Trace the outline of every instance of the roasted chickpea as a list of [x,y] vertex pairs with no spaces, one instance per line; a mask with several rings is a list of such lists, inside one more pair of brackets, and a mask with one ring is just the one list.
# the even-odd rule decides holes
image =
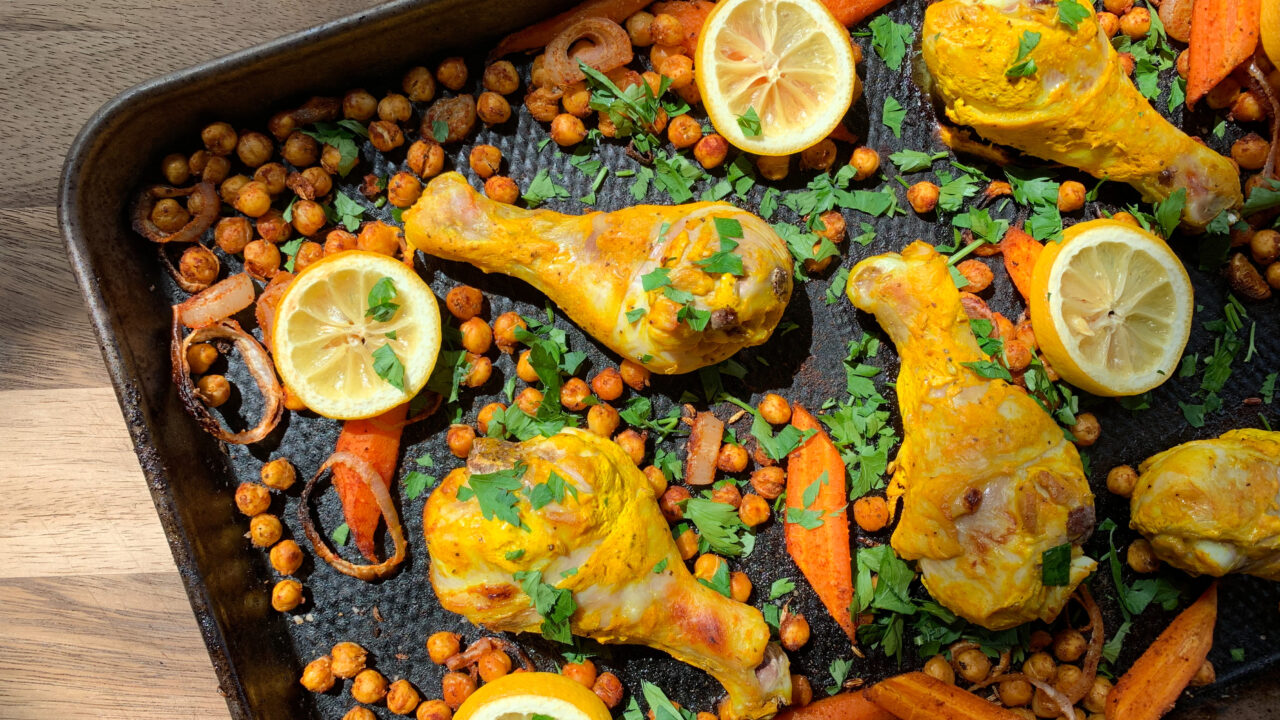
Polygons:
[[1030,709],[1034,716],[1038,718],[1051,718],[1060,717],[1060,711],[1056,702],[1050,698],[1045,691],[1038,688],[1034,691]]
[[502,159],[502,153],[500,149],[492,145],[482,145],[474,146],[469,155],[469,164],[473,172],[483,179],[487,179],[498,173],[501,167]]
[[300,131],[295,131],[286,138],[281,151],[282,157],[290,164],[298,168],[304,168],[315,164],[319,160],[320,148],[319,143],[313,138]]
[[299,234],[310,237],[318,234],[327,222],[327,218],[324,208],[317,202],[310,200],[297,200],[292,206],[292,224]]
[[624,691],[621,683],[617,676],[610,672],[599,673],[592,687],[592,691],[610,708],[616,707],[621,701]]
[[800,165],[802,169],[812,169],[822,171],[829,169],[834,163],[837,151],[835,142],[829,138],[825,138],[814,145],[807,148],[800,153]]
[[[468,321],[475,318],[482,312],[483,304],[483,295],[478,289],[467,285],[460,285],[451,289],[447,294],[445,299],[446,307],[451,314],[459,320]],[[477,350],[467,347],[464,342],[465,347],[473,352],[487,352],[487,346],[482,350]],[[467,326],[465,321],[463,327]]]
[[571,85],[566,88],[562,97],[561,102],[564,112],[579,118],[586,118],[593,112],[589,105],[591,92],[582,81]]
[[602,370],[591,379],[591,390],[602,400],[606,402],[616,400],[623,394],[623,378],[617,369],[609,367]]
[[682,503],[690,498],[691,494],[688,489],[681,486],[669,486],[661,496],[659,502],[660,510],[669,523],[683,519],[684,511]]
[[446,437],[446,443],[451,453],[459,458],[467,458],[471,452],[476,435],[475,431],[470,425],[452,424],[447,432]]
[[388,181],[387,193],[388,203],[395,207],[404,208],[411,207],[421,195],[423,188],[422,184],[415,175],[409,172],[402,171],[393,174]]
[[249,181],[241,186],[234,200],[234,207],[239,211],[250,217],[256,218],[261,216],[270,210],[271,196],[266,187],[261,182]]
[[776,393],[767,393],[762,399],[758,406],[761,417],[770,423],[776,425],[786,423],[791,419],[791,407],[786,399]]
[[252,517],[250,523],[249,536],[253,545],[264,548],[273,546],[280,540],[283,530],[282,524],[277,516],[267,513],[262,513]]
[[845,238],[846,228],[845,218],[838,210],[825,211],[820,215],[813,232],[819,236],[827,239],[836,244],[842,243]]
[[1206,659],[1197,670],[1189,684],[1193,687],[1200,687],[1211,684],[1216,681],[1216,672],[1212,662]]
[[636,47],[647,47],[653,44],[654,38],[652,28],[654,16],[648,12],[642,10],[631,15],[625,22],[625,27],[627,31],[632,45]]
[[212,364],[216,361],[219,356],[217,349],[213,345],[206,343],[197,343],[191,345],[186,352],[187,360],[190,370],[194,374],[202,374],[208,371]]
[[374,96],[363,89],[353,89],[345,94],[342,101],[342,111],[344,118],[365,122],[371,119],[377,110],[378,102]]
[[1096,18],[1097,22],[1100,28],[1108,38],[1113,38],[1120,29],[1120,21],[1118,16],[1109,12],[1098,12]]
[[1094,680],[1082,701],[1085,710],[1091,713],[1103,713],[1105,710],[1106,699],[1113,685],[1112,681],[1101,675],[1096,675]]
[[694,82],[693,67],[693,60],[687,56],[677,54],[666,57],[660,65],[655,65],[655,69],[670,80],[670,89],[677,90],[688,87]]
[[[207,150],[201,149],[193,153],[188,160],[188,168],[190,173],[197,178],[202,179],[209,179],[202,176],[210,159],[214,157]],[[219,182],[220,178],[211,182]],[[182,184],[180,183],[171,183],[174,184]]]
[[378,117],[382,120],[399,123],[407,122],[412,114],[412,106],[406,96],[396,93],[389,93],[378,103],[377,110]]
[[253,230],[251,220],[241,217],[228,217],[220,220],[215,227],[214,238],[218,247],[228,254],[240,254],[253,238]]
[[414,712],[421,700],[420,694],[407,679],[400,679],[391,684],[386,694],[386,702],[388,710],[395,714],[402,715],[408,715]]
[[223,202],[231,205],[235,204],[239,194],[244,187],[251,182],[250,178],[242,174],[238,174],[225,179],[219,187],[219,195]]
[[598,678],[598,674],[595,664],[589,659],[585,659],[580,663],[566,663],[561,669],[561,674],[578,683],[588,688],[592,687]]
[[488,357],[471,353],[467,353],[466,357],[468,370],[461,383],[467,387],[474,388],[482,387],[490,378],[492,374],[492,361]]
[[991,668],[990,659],[979,649],[968,649],[954,655],[952,664],[958,676],[971,683],[982,682],[988,675]]
[[343,716],[342,720],[377,720],[376,716],[371,709],[360,706],[354,706]]
[[797,707],[802,707],[808,705],[812,700],[812,689],[807,676],[796,674],[791,675],[792,694],[791,705]]
[[478,661],[478,668],[481,679],[485,682],[491,682],[510,673],[512,668],[512,660],[503,650],[494,649],[482,654]]
[[476,689],[476,682],[469,674],[458,672],[449,672],[444,675],[442,682],[442,693],[444,702],[455,711]]
[[[653,465],[647,465],[642,471],[649,483],[654,493],[655,497],[660,497],[666,490],[668,486],[668,481],[664,472],[660,469]],[[588,419],[590,420],[590,414]]]
[[1060,184],[1058,193],[1057,206],[1061,212],[1074,212],[1082,208],[1085,202],[1086,190],[1082,183],[1071,179]]
[[[713,169],[723,164],[727,156],[729,146],[727,141],[720,134],[713,133],[701,137],[694,147],[693,156],[707,170]],[[701,127],[698,132],[701,133]]]
[[766,500],[773,500],[780,496],[785,486],[785,471],[780,466],[769,466],[757,469],[751,475],[750,480],[753,490]]
[[1053,685],[1055,688],[1064,693],[1069,692],[1079,684],[1083,674],[1082,670],[1078,666],[1070,664],[1062,664],[1057,668]]
[[1231,106],[1235,101],[1241,90],[1240,83],[1235,78],[1228,76],[1214,86],[1205,97],[1205,102],[1213,109],[1222,109]]
[[1280,232],[1269,229],[1261,229],[1253,233],[1249,243],[1251,255],[1256,263],[1265,266],[1275,262],[1280,256]]
[[161,163],[161,173],[168,184],[176,186],[186,184],[191,175],[191,169],[187,158],[180,154],[176,153],[165,156]]
[[1230,114],[1233,119],[1238,122],[1259,122],[1265,119],[1266,111],[1258,95],[1251,91],[1241,92],[1232,104]]
[[517,313],[512,310],[501,315],[494,321],[493,332],[498,348],[505,353],[511,354],[519,342],[516,335],[516,327],[526,331],[528,326],[525,320]]
[[358,673],[354,679],[350,691],[352,698],[358,702],[369,704],[374,704],[382,700],[388,694],[388,683],[385,677],[375,669],[367,668]]
[[517,377],[527,383],[533,383],[538,381],[539,377],[530,360],[531,350],[525,350],[520,353],[517,363],[516,371]]
[[[204,167],[201,179],[206,182],[219,183],[224,183],[229,176],[231,167],[230,162],[226,157],[210,156]],[[239,181],[234,185],[237,191],[244,181]],[[190,202],[200,196],[194,195],[187,201]],[[227,197],[224,191],[223,197],[225,202]],[[195,208],[187,207],[194,212]],[[231,200],[235,199],[232,193]]]
[[849,164],[855,167],[854,180],[863,180],[869,178],[878,171],[880,164],[880,157],[877,151],[869,147],[863,146],[855,149],[850,159]]
[[1265,278],[1268,285],[1273,289],[1280,290],[1280,262],[1273,262],[1265,269]]
[[441,145],[431,140],[418,140],[411,145],[407,154],[406,163],[411,171],[424,179],[433,177],[442,171],[444,162],[444,152]]
[[731,473],[743,472],[748,464],[749,456],[745,448],[740,445],[725,443],[721,447],[717,455],[717,466],[721,471]]
[[1129,12],[1134,7],[1134,0],[1104,0],[1103,7],[1106,11],[1117,16],[1122,16]]
[[742,500],[742,494],[733,482],[724,482],[716,486],[713,490],[711,496],[711,501],[729,505],[736,509],[740,507]]
[[515,401],[518,408],[526,414],[531,416],[535,415],[544,398],[543,392],[533,387],[527,387],[520,392],[516,397]]
[[757,168],[761,176],[770,181],[780,181],[786,178],[789,172],[790,160],[790,156],[759,156],[756,161]]
[[323,248],[325,257],[331,255],[341,252],[358,248],[358,241],[357,236],[343,229],[335,229],[326,234],[325,242]]
[[366,667],[367,651],[357,643],[345,641],[336,644],[331,651],[333,663],[333,671],[336,677],[345,679],[354,677]]
[[480,94],[476,102],[476,113],[480,120],[489,126],[502,124],[511,118],[511,109],[509,101],[504,97],[494,92],[487,91]]
[[429,102],[434,99],[436,92],[436,81],[429,69],[418,65],[408,70],[402,80],[402,90],[409,100],[416,102]]
[[401,146],[405,140],[403,132],[399,126],[390,120],[378,120],[371,123],[368,128],[369,138],[372,145],[378,150],[385,153]]
[[1075,445],[1086,447],[1093,445],[1100,436],[1101,426],[1094,414],[1086,412],[1076,415],[1076,423],[1069,428],[1075,439]]
[[225,376],[218,374],[212,374],[201,377],[196,384],[196,397],[209,407],[215,408],[220,406],[228,400],[230,395],[230,385]]
[[460,636],[455,633],[444,631],[433,633],[427,640],[426,647],[430,658],[435,664],[442,665],[447,659],[460,652]]
[[271,605],[277,612],[289,612],[298,607],[303,601],[301,583],[293,579],[286,579],[278,581],[271,592]]
[[463,348],[469,352],[477,355],[485,353],[491,348],[493,336],[490,327],[484,320],[478,317],[473,317],[462,323],[460,327],[461,341]]
[[395,256],[400,251],[400,230],[395,226],[378,221],[363,224],[357,237],[357,248],[391,256]]
[[973,293],[980,293],[989,288],[994,280],[993,272],[987,264],[978,259],[966,259],[955,266],[956,270],[966,281],[965,291]]
[[1088,644],[1082,633],[1077,630],[1068,628],[1058,632],[1053,638],[1052,649],[1054,656],[1061,662],[1068,663],[1077,661],[1087,649]]
[[486,180],[484,187],[486,196],[497,202],[508,204],[514,204],[520,195],[520,189],[511,177],[496,175]]
[[710,581],[715,575],[721,567],[727,564],[725,560],[719,556],[712,553],[704,553],[697,558],[694,565],[694,575],[698,578]]
[[780,642],[787,651],[796,651],[810,640],[810,627],[804,615],[787,613],[782,619],[779,631]]
[[276,162],[268,162],[258,166],[254,173],[253,180],[262,184],[270,195],[275,196],[283,192],[287,186],[288,172],[283,164]]
[[216,280],[220,270],[220,264],[215,254],[203,245],[197,243],[190,246],[181,255],[178,268],[180,277],[186,282],[200,286],[209,286]]
[[327,654],[312,661],[305,666],[299,682],[303,687],[312,692],[317,693],[327,692],[334,685],[335,681],[331,666],[331,659]]
[[767,521],[770,516],[770,509],[769,504],[764,498],[757,494],[750,493],[742,496],[738,509],[739,518],[743,524],[749,527],[756,527]]
[[955,684],[955,670],[942,654],[936,654],[929,659],[924,665],[923,672],[928,675],[948,684]]
[[466,84],[468,77],[468,72],[465,60],[461,57],[453,56],[441,61],[436,70],[436,79],[440,84],[453,91],[458,91]]
[[452,710],[443,700],[433,699],[424,702],[418,706],[415,716],[416,720],[452,720]]
[[940,192],[939,186],[929,181],[920,181],[910,186],[907,191],[907,200],[915,212],[919,214],[925,214],[931,212],[936,208]]
[[699,537],[695,530],[691,528],[687,528],[676,537],[676,546],[683,560],[688,561],[698,554],[699,542]]
[[324,256],[324,247],[318,243],[311,241],[303,241],[294,257],[294,268],[295,272],[301,272]]
[[620,365],[619,371],[621,378],[626,385],[637,391],[642,390],[649,385],[651,372],[646,368],[638,363],[628,359],[624,359]]
[[685,39],[685,30],[680,19],[673,15],[665,13],[658,13],[652,17],[649,23],[649,31],[653,42],[661,45],[674,46],[682,45]]
[[887,502],[882,496],[869,495],[858,499],[853,505],[855,523],[863,530],[867,532],[879,532],[889,523],[889,510]]
[[1014,373],[1023,371],[1029,366],[1033,356],[1030,346],[1019,340],[1015,339],[1004,341],[1004,351],[1005,363],[1009,370]]
[[201,139],[207,151],[216,156],[228,156],[236,149],[238,138],[236,131],[227,122],[216,122],[207,126],[202,130]]
[[[535,88],[526,94],[524,103],[533,118],[541,122],[551,122],[559,111],[560,91],[541,86]],[[605,128],[601,127],[602,133]]]
[[304,560],[304,556],[300,547],[294,540],[286,539],[279,542],[270,549],[269,558],[273,568],[282,575],[291,575],[298,571]]
[[571,377],[562,384],[560,392],[560,404],[568,410],[575,412],[585,410],[588,406],[587,402],[591,395],[590,389],[586,382],[580,378]]
[[753,589],[753,585],[747,575],[742,572],[735,571],[730,574],[730,592],[733,599],[739,602],[746,603],[750,596]]
[[703,136],[700,123],[688,114],[677,116],[671,120],[667,130],[669,140],[674,147],[681,149],[691,146],[699,142]]
[[638,468],[641,464],[645,456],[646,435],[641,434],[632,429],[627,429],[616,435],[613,439],[630,457]]
[[257,168],[270,160],[274,152],[274,144],[272,140],[262,133],[250,131],[239,136],[236,146],[236,153],[241,162],[250,168]]
[[1015,678],[1002,681],[998,686],[998,692],[1001,702],[1008,707],[1018,707],[1027,705],[1031,702],[1034,691],[1034,687],[1024,679]]
[[1151,24],[1150,10],[1143,7],[1135,7],[1123,15],[1119,21],[1120,31],[1133,40],[1139,40],[1146,36],[1150,30]]
[[1270,150],[1270,143],[1256,133],[1250,133],[1235,141],[1231,148],[1231,156],[1241,168],[1249,170],[1258,170],[1264,166]]
[[[589,408],[587,416],[588,429],[599,436],[607,438],[612,436],[619,426],[620,420],[618,411],[607,403],[597,403]],[[564,397],[564,389],[562,388],[561,396],[563,405]]]
[[476,426],[480,434],[487,434],[488,427],[490,422],[497,413],[504,412],[507,408],[505,404],[497,402],[487,404],[478,414]]
[[586,129],[581,119],[568,113],[560,113],[552,121],[550,131],[551,139],[562,147],[573,146],[586,138]]
[[1126,557],[1128,565],[1136,572],[1145,574],[1155,572],[1159,569],[1161,564],[1154,551],[1149,541],[1144,538],[1137,538],[1127,549]]
[[1023,664],[1023,673],[1036,680],[1043,682],[1050,682],[1055,678],[1057,666],[1052,656],[1045,652],[1041,651],[1032,654]]

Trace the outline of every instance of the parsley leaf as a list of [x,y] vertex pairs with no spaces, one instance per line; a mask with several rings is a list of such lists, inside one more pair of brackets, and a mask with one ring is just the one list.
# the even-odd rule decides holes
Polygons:
[[546,482],[535,485],[528,494],[531,509],[538,510],[553,502],[558,503],[563,503],[567,493],[577,499],[578,490],[568,483],[564,478],[554,471],[550,471]]
[[570,629],[569,619],[578,608],[570,590],[543,583],[541,571],[522,571],[514,573],[513,578],[521,583],[522,590],[528,595],[535,610],[543,619],[541,630],[543,637],[566,644],[572,644],[573,638]]
[[335,543],[340,546],[345,546],[348,540],[350,531],[348,524],[345,521],[334,529],[330,536]]
[[367,136],[367,131],[357,123],[342,122],[336,123],[319,122],[314,124],[313,130],[302,130],[302,133],[313,138],[323,144],[332,146],[339,151],[340,157],[338,168],[339,174],[344,177],[353,169],[359,158],[358,146],[354,138],[358,135]]
[[1006,70],[1005,75],[1009,77],[1024,77],[1033,75],[1038,71],[1034,59],[1028,58],[1029,53],[1037,46],[1041,38],[1041,34],[1024,30],[1019,41],[1018,52],[1013,64]]
[[654,565],[652,569],[652,573],[656,574],[660,574],[666,570],[669,564],[669,558],[663,557],[659,562]]
[[336,191],[332,207],[327,209],[332,221],[342,223],[349,232],[356,232],[359,228],[365,208],[341,191]]
[[831,662],[829,666],[829,672],[834,682],[833,686],[829,686],[825,689],[828,695],[834,695],[840,691],[850,672],[853,662],[852,658],[848,659],[836,659]]
[[397,296],[397,291],[390,277],[383,277],[375,283],[368,295],[368,301],[369,307],[364,316],[379,322],[389,322],[394,316],[400,305],[391,301]]
[[914,41],[914,29],[909,25],[897,23],[886,15],[880,14],[868,24],[872,37],[872,47],[889,68],[895,71],[900,70],[909,48]]
[[522,558],[525,553],[525,549],[520,548],[515,550],[507,551],[504,555],[505,559],[509,561],[516,561]]
[[1057,11],[1058,21],[1064,24],[1073,32],[1077,30],[1078,24],[1088,18],[1090,14],[1088,9],[1075,0],[1058,0],[1057,4]]
[[1064,543],[1042,552],[1042,584],[1046,586],[1067,586],[1070,581],[1071,557],[1071,543]]
[[[296,256],[302,245],[307,240],[303,237],[299,237],[290,240],[279,247],[281,254],[288,257],[284,265],[286,271],[292,273],[295,269]],[[288,217],[285,221],[289,221]]]
[[919,151],[905,149],[889,155],[890,159],[898,168],[899,172],[906,173],[919,172],[930,168],[934,161],[942,159],[948,155],[945,151],[932,154]]
[[727,562],[720,561],[715,572],[710,580],[698,578],[699,583],[721,594],[726,597],[732,597],[731,590],[731,580]]
[[882,123],[892,131],[893,135],[897,138],[901,138],[902,124],[906,114],[902,105],[892,95],[886,95],[883,105],[882,114]]
[[385,343],[373,351],[372,356],[374,361],[373,368],[376,374],[385,381],[403,392],[405,388],[404,381],[404,367],[401,361],[394,351],[389,343]]
[[523,479],[528,466],[518,462],[512,468],[488,473],[471,473],[465,484],[458,488],[457,499],[463,503],[475,497],[485,520],[490,520],[496,518],[513,526],[529,531],[528,527],[522,520],[516,507],[519,501],[516,493],[523,488]]
[[654,716],[654,720],[685,720],[681,714],[659,687],[647,681],[642,681],[642,692]]
[[755,537],[741,521],[735,509],[730,505],[703,498],[694,497],[685,501],[685,518],[695,525],[701,539],[706,541],[712,551],[725,556],[736,557],[748,555],[754,547]]
[[535,208],[549,200],[570,198],[570,194],[567,189],[553,180],[549,171],[543,167],[536,175],[529,185],[522,198],[530,208]]
[[737,118],[737,124],[746,137],[758,137],[762,135],[761,121],[754,107],[750,105],[746,112]]
[[436,482],[436,478],[430,475],[415,470],[409,472],[404,479],[405,492],[409,499],[415,499],[421,495],[425,490]]
[[980,377],[988,379],[1000,379],[1011,383],[1013,379],[1008,369],[996,362],[992,361],[976,361],[974,362],[965,362],[960,364],[971,369]]
[[1259,185],[1251,191],[1241,210],[1242,214],[1246,216],[1258,212],[1280,206],[1280,180],[1266,180],[1264,185]]
[[1186,188],[1178,188],[1166,199],[1158,202],[1155,206],[1154,215],[1162,236],[1166,239],[1170,238],[1177,227],[1181,219],[1182,212],[1186,204]]
[[790,578],[781,578],[776,580],[771,584],[768,597],[770,601],[775,600],[786,594],[794,591],[796,587],[795,581]]

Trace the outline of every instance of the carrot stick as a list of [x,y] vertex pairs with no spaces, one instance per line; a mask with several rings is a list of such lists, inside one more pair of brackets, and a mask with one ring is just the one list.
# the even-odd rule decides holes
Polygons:
[[682,46],[688,56],[693,57],[696,53],[698,36],[707,16],[714,9],[715,4],[706,0],[671,0],[664,2],[656,2],[650,10],[654,15],[661,14],[669,14],[679,19],[686,34]]
[[[839,452],[815,418],[800,405],[794,405],[791,424],[802,431],[816,430],[816,434],[788,455],[787,503],[786,542],[788,551],[827,609],[852,641],[856,643],[855,628],[850,612],[853,595],[853,583],[847,510],[847,494],[845,466]],[[809,516],[804,519],[805,524],[822,523],[809,529],[792,519],[793,514]],[[826,474],[825,482],[815,491],[810,488]],[[804,502],[807,493],[813,501],[806,507]]]
[[592,17],[604,17],[620,24],[637,11],[644,9],[650,0],[586,0],[586,1],[560,14],[511,34],[503,39],[490,55],[491,58],[498,58],[514,52],[543,48],[568,27],[579,20]]
[[[407,402],[373,418],[346,421],[337,442],[336,452],[349,452],[369,462],[389,489],[396,468],[400,441],[408,407]],[[377,561],[374,537],[380,520],[381,514],[373,493],[360,478],[342,465],[335,465],[332,480],[342,502],[344,517],[356,546],[364,557],[373,562]]]
[[823,4],[829,9],[839,22],[846,26],[851,26],[888,4],[892,0],[823,0]]
[[1035,264],[1044,246],[1030,235],[1017,227],[1009,229],[999,243],[1007,272],[1025,301],[1029,301]]
[[1192,12],[1186,97],[1187,106],[1191,108],[1237,67],[1252,57],[1258,45],[1260,30],[1260,0],[1195,0]]
[[863,691],[842,693],[816,701],[804,706],[786,710],[776,716],[775,720],[896,720],[895,716],[868,700]]
[[1212,645],[1217,607],[1217,584],[1215,580],[1199,599],[1179,614],[1115,685],[1107,697],[1104,716],[1109,720],[1156,720],[1169,711],[1203,663]]
[[921,672],[911,672],[886,679],[864,691],[868,699],[902,720],[1018,720],[1018,716],[1010,711],[954,685],[943,682]]

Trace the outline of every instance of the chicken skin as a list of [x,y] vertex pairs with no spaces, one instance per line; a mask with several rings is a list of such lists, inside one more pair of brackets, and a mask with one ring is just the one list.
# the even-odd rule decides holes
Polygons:
[[1254,429],[1232,430],[1216,439],[1191,441],[1157,454],[1139,465],[1140,476],[1131,498],[1131,526],[1147,537],[1158,558],[1189,573],[1219,576],[1229,573],[1245,573],[1271,580],[1280,580],[1280,432]]
[[[919,240],[899,254],[883,254],[858,263],[851,272],[846,292],[856,307],[874,314],[896,346],[902,363],[896,385],[905,435],[893,467],[893,478],[888,491],[891,507],[901,498],[900,520],[890,542],[900,558],[917,561],[924,585],[938,602],[970,621],[997,631],[1036,619],[1050,621],[1059,613],[1074,589],[1097,565],[1080,548],[1094,525],[1093,499],[1077,451],[1053,420],[1024,391],[1000,379],[985,379],[964,364],[988,360],[973,336],[943,256]],[[1069,582],[1061,586],[1046,586],[1042,581],[1042,553],[1069,542],[1071,546]]]
[[414,207],[404,213],[407,240],[426,254],[472,264],[486,272],[500,272],[524,280],[547,295],[584,330],[616,352],[662,374],[686,373],[724,360],[742,348],[765,343],[780,319],[792,291],[792,259],[784,241],[759,217],[726,203],[704,202],[675,206],[637,206],[609,213],[595,212],[576,217],[547,210],[527,210],[491,200],[474,191],[461,175],[447,172],[431,181]]
[[[1140,191],[1147,202],[1162,200],[1181,188],[1187,192],[1183,220],[1191,226],[1203,227],[1222,211],[1242,204],[1239,173],[1230,160],[1181,132],[1154,110],[1125,73],[1119,56],[1099,27],[1091,2],[1079,3],[1088,13],[1073,29],[1060,20],[1057,4],[1038,0],[943,0],[927,7],[923,27],[923,56],[937,92],[951,121],[970,126],[989,141],[1012,146],[1032,155],[1081,169],[1097,177],[1128,183]],[[1039,41],[1019,62],[1020,44],[1032,33]]]
[[[424,529],[431,561],[430,579],[442,607],[495,631],[539,632],[544,620],[521,585],[528,572],[540,572],[541,581],[571,592],[577,607],[568,620],[571,633],[608,643],[648,645],[709,673],[723,684],[729,695],[722,717],[747,720],[768,717],[791,698],[789,661],[779,646],[769,642],[770,632],[760,612],[698,583],[685,566],[646,478],[617,444],[582,430],[566,429],[549,438],[538,437],[519,444],[478,438],[465,466],[449,473],[424,508]],[[518,513],[518,527],[491,510],[492,473],[507,473],[508,502]],[[546,491],[563,482],[559,495]]]

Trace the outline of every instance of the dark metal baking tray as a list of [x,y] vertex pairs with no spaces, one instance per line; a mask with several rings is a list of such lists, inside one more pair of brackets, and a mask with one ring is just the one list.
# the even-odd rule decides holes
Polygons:
[[[433,630],[456,629],[472,640],[482,633],[437,606],[428,583],[419,512],[425,496],[400,505],[411,545],[411,559],[393,580],[370,586],[309,563],[303,574],[309,600],[297,614],[281,616],[268,606],[272,574],[263,554],[242,538],[247,525],[232,503],[232,490],[270,458],[286,454],[307,477],[331,450],[339,424],[294,413],[271,438],[253,447],[220,447],[185,414],[171,382],[168,351],[169,305],[182,296],[156,262],[155,249],[128,229],[127,204],[138,186],[154,177],[158,158],[172,150],[193,148],[200,126],[216,118],[260,128],[269,114],[315,94],[336,94],[349,87],[394,88],[403,69],[449,54],[467,53],[474,76],[492,39],[573,3],[562,0],[436,0],[391,3],[137,86],[104,106],[86,125],[70,150],[62,178],[59,222],[135,447],[233,718],[340,717],[352,703],[339,689],[314,697],[296,684],[300,666],[341,639],[356,639],[372,650],[374,666],[390,677],[408,677],[430,698],[438,693],[440,670],[428,661],[422,642]],[[1151,410],[1131,414],[1110,402],[1098,405],[1104,436],[1090,452],[1100,516],[1126,521],[1125,510],[1104,491],[1105,470],[1116,463],[1137,461],[1168,445],[1257,423],[1257,408],[1242,404],[1280,357],[1280,309],[1276,300],[1249,308],[1257,322],[1258,361],[1238,367],[1223,395],[1225,409],[1196,431],[1184,424],[1176,401],[1189,399],[1194,381],[1174,379],[1155,392]],[[843,394],[845,342],[863,332],[880,334],[873,319],[823,295],[833,270],[798,288],[785,318],[799,329],[737,358],[753,370],[744,383],[729,380],[729,389],[740,395],[774,389],[811,407]],[[1280,628],[1275,584],[1235,577],[1223,583],[1223,612],[1213,656],[1220,682],[1181,704],[1180,717],[1213,717],[1226,710],[1239,719],[1280,717],[1280,692],[1272,672],[1279,655],[1268,642]],[[882,153],[931,146],[931,108],[912,83],[909,65],[898,73],[872,60],[859,66],[868,89],[849,117],[849,126]],[[642,678],[657,682],[687,708],[711,710],[720,687],[708,678],[645,648],[612,648],[597,661],[618,673],[634,695]],[[501,147],[522,187],[543,166],[563,177],[575,198],[587,193],[590,182],[553,149],[537,148],[546,131],[519,107],[517,118],[495,130],[481,130],[481,140]],[[477,285],[491,297],[490,317],[511,308],[527,314],[542,312],[544,298],[520,282],[429,259],[424,274],[439,295],[459,281]],[[831,659],[850,656],[847,643],[803,582],[792,605],[811,619],[814,640],[793,659],[821,693]],[[945,242],[949,227],[910,215],[874,221],[879,237],[868,247],[851,246],[844,253],[843,266],[918,238]],[[801,577],[782,548],[781,528],[774,522],[765,528],[746,567],[760,595],[774,578]],[[448,464],[441,437],[447,419],[438,417],[409,429],[404,458],[429,454]],[[1203,321],[1221,316],[1226,293],[1221,279],[1192,269]],[[906,105],[909,118],[901,141],[871,118],[886,93]],[[1170,617],[1156,610],[1143,616],[1120,658],[1123,667]],[[701,387],[696,377],[657,379],[652,395],[663,405]],[[596,366],[615,360],[558,314],[557,323]],[[875,652],[872,660],[856,662],[851,675],[874,679],[898,668]],[[614,182],[599,193],[599,207],[609,209],[632,203],[625,185]],[[273,505],[298,539],[295,489]],[[897,21],[918,24],[924,3],[903,1],[888,11]],[[522,636],[544,670],[558,659],[556,649]],[[604,144],[601,155],[615,169],[629,164],[618,144]],[[330,498],[317,509],[322,523],[340,523],[337,502]],[[1005,281],[991,303],[998,310],[1016,308]],[[1113,597],[1101,593],[1109,629],[1119,620]],[[253,417],[256,399],[237,396],[231,406]],[[1197,330],[1187,351],[1203,353],[1211,339]],[[1135,201],[1130,192],[1111,186],[1118,204]],[[1245,647],[1246,662],[1233,662],[1227,650]],[[468,417],[494,396],[474,396]],[[1088,549],[1099,558],[1106,541],[1095,537]],[[793,171],[788,187],[800,187],[808,179]],[[451,164],[464,169],[467,162],[454,150]],[[883,378],[891,380],[897,365],[888,360]],[[497,365],[499,375],[512,373],[506,359]],[[566,201],[560,208],[578,212],[582,206]],[[755,210],[759,189],[744,204]],[[1210,140],[1222,149],[1231,137]],[[1195,257],[1189,241],[1183,257]]]

